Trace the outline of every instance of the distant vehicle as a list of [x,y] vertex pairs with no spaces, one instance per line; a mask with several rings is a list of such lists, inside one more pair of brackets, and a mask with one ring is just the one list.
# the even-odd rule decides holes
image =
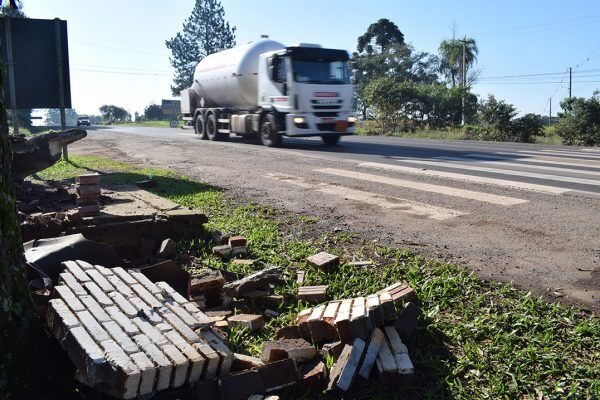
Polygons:
[[231,132],[239,136],[257,136],[265,146],[278,146],[283,136],[297,137],[320,136],[326,145],[335,145],[342,135],[351,135],[354,131],[356,119],[352,112],[353,87],[350,81],[348,65],[349,55],[345,50],[326,49],[314,44],[300,44],[287,47],[280,43],[269,39],[261,39],[235,48],[226,50],[207,56],[195,68],[193,86],[181,92],[181,109],[184,120],[192,122],[196,132],[204,139],[217,140],[227,138]]
[[91,124],[88,116],[82,115],[80,116],[78,116],[77,122],[77,126],[91,126]]

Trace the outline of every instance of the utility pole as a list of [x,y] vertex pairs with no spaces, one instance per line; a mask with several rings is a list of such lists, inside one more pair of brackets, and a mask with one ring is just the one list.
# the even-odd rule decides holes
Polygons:
[[552,125],[551,124],[552,112],[552,97],[550,97],[549,100],[549,111],[548,126]]
[[569,99],[571,98],[572,94],[572,67],[569,67]]
[[461,115],[461,125],[464,126],[465,124],[465,93],[464,93],[466,86],[466,45],[467,41],[465,35],[464,39],[460,40],[462,44],[462,51],[461,74],[461,78],[463,91],[462,93],[461,110],[462,108]]

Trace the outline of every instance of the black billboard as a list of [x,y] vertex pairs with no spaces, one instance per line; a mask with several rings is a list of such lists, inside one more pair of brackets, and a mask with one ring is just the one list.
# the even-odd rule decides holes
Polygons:
[[5,79],[4,84],[4,98],[6,108],[71,108],[71,99],[67,31],[67,22],[59,19],[52,20],[21,18],[1,17],[0,22],[0,36]]

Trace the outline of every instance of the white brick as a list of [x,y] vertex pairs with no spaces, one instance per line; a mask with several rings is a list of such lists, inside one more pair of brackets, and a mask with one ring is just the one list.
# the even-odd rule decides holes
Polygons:
[[140,284],[135,284],[130,287],[137,295],[140,298],[148,304],[152,308],[158,308],[162,306],[162,303],[151,293],[143,286]]
[[205,341],[210,345],[210,347],[216,351],[222,359],[219,371],[219,375],[223,376],[229,373],[233,359],[233,352],[223,343],[221,339],[210,330],[202,331],[202,336]]
[[47,323],[50,330],[60,343],[68,333],[70,328],[76,327],[80,325],[79,321],[73,313],[69,309],[62,299],[51,299],[48,304],[47,319]]
[[126,270],[120,267],[114,267],[116,268],[112,268],[113,273],[114,273],[119,277],[128,285],[132,285],[138,282],[137,281],[137,280],[132,277]]
[[154,325],[164,322],[161,316],[147,305],[144,301],[137,297],[133,297],[129,299],[129,301],[137,311],[142,313],[147,320]]
[[67,286],[60,285],[54,287],[54,290],[58,296],[58,298],[62,299],[66,305],[68,305],[71,310],[75,312],[78,312],[86,310],[84,306],[74,294]]
[[[183,308],[189,313],[190,313],[200,327],[208,327],[213,325],[214,323],[213,319],[209,317],[195,305],[190,302],[183,303],[179,303],[175,301],[175,303],[180,305]],[[175,299],[170,299],[173,300]]]
[[113,276],[114,274],[111,269],[103,266],[97,265],[95,265],[94,268],[95,270],[99,271],[102,275],[106,277]]
[[65,268],[65,271],[70,273],[80,282],[87,282],[91,281],[91,279],[80,267],[76,262],[72,261],[65,261],[62,263]]
[[97,320],[102,323],[102,322],[106,322],[111,320],[110,316],[106,313],[104,309],[99,305],[93,297],[89,295],[81,296],[79,298],[84,305],[87,309],[95,318]]
[[173,313],[169,311],[163,311],[167,308],[163,308],[159,311],[167,322],[190,343],[195,343],[201,340],[197,333],[188,326],[179,318]]
[[201,354],[175,331],[171,331],[164,334],[164,336],[172,342],[186,357],[190,361],[191,365],[187,382],[191,384],[197,383],[200,379],[203,371],[205,361]]
[[203,325],[180,305],[173,300],[168,300],[163,304],[171,311],[175,314],[187,325],[192,328],[198,328]]
[[80,321],[82,325],[88,332],[93,339],[98,343],[111,339],[109,335],[106,331],[96,320],[88,311],[77,312],[76,314]]
[[115,287],[116,291],[120,293],[126,298],[133,297],[134,293],[128,285],[118,276],[114,274],[108,276],[106,276],[106,279]]
[[111,292],[108,296],[125,315],[132,318],[138,315],[138,311],[121,293],[117,292]]
[[79,267],[83,270],[93,269],[94,267],[93,265],[85,261],[81,260],[76,260],[75,262],[77,263]]
[[97,382],[103,379],[103,371],[106,361],[104,352],[82,326],[78,326],[70,328],[67,340],[63,345],[70,358],[79,370],[85,371],[89,378],[93,382]]
[[165,332],[172,331],[173,329],[173,327],[169,324],[165,322],[158,324],[155,327],[160,331],[164,333]]
[[161,291],[159,287],[158,287],[146,277],[143,273],[135,271],[131,271],[130,274],[133,278],[137,280],[142,286],[151,293],[155,295],[160,295]]
[[84,282],[84,286],[100,305],[104,307],[109,306],[113,304],[111,300],[108,297],[100,288],[96,283],[90,281],[85,283]]
[[136,343],[145,353],[155,365],[157,369],[158,375],[156,379],[156,390],[158,391],[166,389],[170,386],[171,374],[173,367],[172,363],[170,361],[162,352],[146,335],[140,334],[132,338]]
[[94,269],[91,269],[86,271],[87,273],[92,279],[100,288],[103,292],[108,293],[116,290],[113,286],[98,270]]
[[82,287],[71,273],[67,272],[64,272],[59,275],[59,283],[62,283],[71,289],[72,292],[77,296],[86,295],[87,291]]
[[148,395],[152,393],[154,389],[154,382],[156,377],[157,371],[153,363],[144,352],[139,352],[130,355],[131,360],[133,361],[140,371],[141,376],[140,380],[139,391],[140,396]]
[[137,397],[141,374],[139,368],[134,364],[126,353],[119,346],[114,340],[106,340],[101,343],[101,347],[106,351],[106,358],[113,368],[110,373],[113,383],[112,388],[125,399],[131,399]]
[[140,333],[139,328],[116,306],[111,306],[104,309],[109,315],[112,319],[114,321],[130,336],[136,334]]
[[167,339],[162,335],[162,333],[146,320],[140,317],[136,317],[132,319],[132,320],[135,325],[139,328],[141,332],[145,335],[156,345],[161,346],[168,343]]
[[185,383],[188,372],[189,363],[187,359],[174,345],[170,344],[166,344],[161,347],[161,349],[174,366],[174,370],[172,374],[171,385],[172,388],[176,388],[181,386]]
[[135,344],[116,322],[112,321],[108,322],[104,322],[102,325],[106,331],[110,334],[111,338],[128,354],[140,351]]
[[180,304],[184,304],[190,302],[187,299],[177,292],[169,285],[165,282],[157,282],[156,285],[160,290],[161,288],[161,292],[164,297],[173,299],[176,302]]
[[203,377],[206,380],[214,378],[217,376],[219,367],[220,359],[219,355],[205,342],[199,342],[192,345],[206,360],[206,370]]

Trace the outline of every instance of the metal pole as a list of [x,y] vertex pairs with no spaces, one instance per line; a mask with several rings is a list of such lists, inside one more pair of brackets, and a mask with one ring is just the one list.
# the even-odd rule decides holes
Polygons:
[[16,91],[15,76],[14,69],[15,65],[13,55],[12,41],[11,22],[11,18],[6,16],[5,21],[5,25],[7,41],[6,45],[7,49],[7,66],[8,78],[10,87],[10,91],[11,113],[13,125],[13,133],[18,136],[19,133],[19,124],[17,116]]
[[572,67],[569,67],[569,100],[572,96]]
[[[56,49],[57,61],[58,83],[59,100],[60,110],[61,126],[61,130],[66,130],[65,102],[64,96],[64,92],[62,52],[60,23],[60,19],[55,19],[55,27]],[[68,150],[66,145],[62,147],[62,156],[63,160],[68,160]]]

